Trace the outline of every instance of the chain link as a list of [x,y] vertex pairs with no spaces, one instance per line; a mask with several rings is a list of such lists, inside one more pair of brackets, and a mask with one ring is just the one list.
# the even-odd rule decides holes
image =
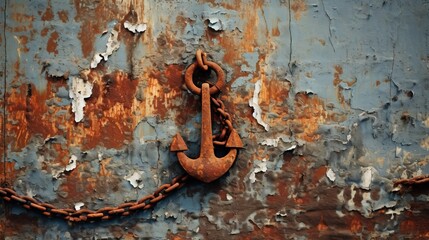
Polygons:
[[0,196],[4,201],[15,202],[23,206],[24,208],[36,210],[49,217],[57,217],[62,218],[70,222],[85,222],[101,220],[107,220],[119,216],[127,216],[138,210],[146,210],[152,208],[160,201],[165,198],[171,193],[180,188],[186,183],[189,178],[189,174],[184,174],[173,179],[170,183],[164,184],[161,186],[152,194],[145,196],[137,201],[123,203],[117,206],[106,207],[96,210],[92,210],[86,209],[76,210],[68,208],[58,208],[50,204],[37,201],[36,199],[18,194],[11,187],[0,187]]
[[218,98],[211,97],[211,100],[213,104],[215,109],[215,113],[217,113],[218,114],[221,125],[219,133],[213,136],[213,143],[216,145],[220,146],[224,146],[226,143],[228,137],[232,130],[233,130],[232,121],[231,115],[227,112],[224,104],[223,101]]

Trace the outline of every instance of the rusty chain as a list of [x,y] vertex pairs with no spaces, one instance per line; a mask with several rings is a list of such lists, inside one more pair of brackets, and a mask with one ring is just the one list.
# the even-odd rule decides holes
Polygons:
[[117,206],[104,207],[100,209],[96,210],[83,209],[79,210],[68,208],[58,208],[50,204],[41,202],[33,198],[16,193],[12,188],[6,187],[0,187],[0,196],[4,201],[15,202],[23,206],[24,208],[37,210],[45,216],[62,218],[70,222],[90,222],[100,220],[106,220],[120,216],[127,216],[139,210],[145,210],[153,208],[157,203],[168,196],[169,194],[183,186],[189,178],[188,173],[175,178],[169,183],[161,185],[154,193],[143,197],[136,201],[129,202],[125,202]]
[[[221,125],[219,133],[213,136],[213,144],[220,146],[225,146],[227,138],[233,129],[231,115],[227,111],[223,102],[220,98],[211,97],[211,101],[215,109],[215,113],[218,114]],[[208,65],[206,64],[207,60],[207,54],[200,49],[198,49],[196,53],[196,58],[198,65],[198,67],[206,71],[208,70]],[[208,83],[212,86],[216,86],[210,83]]]

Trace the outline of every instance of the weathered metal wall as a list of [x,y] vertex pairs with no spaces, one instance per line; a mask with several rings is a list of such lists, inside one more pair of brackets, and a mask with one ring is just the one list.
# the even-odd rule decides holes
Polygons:
[[401,194],[394,189],[393,180],[429,174],[429,97],[429,2],[425,0],[405,1],[312,0],[256,1],[85,1],[24,1],[1,0],[1,51],[0,58],[3,125],[1,154],[5,158],[0,167],[1,176],[19,193],[63,207],[73,207],[83,204],[83,208],[97,209],[144,196],[182,172],[175,155],[168,151],[172,138],[179,131],[195,155],[199,150],[199,98],[182,89],[184,69],[194,61],[196,49],[201,48],[226,71],[227,85],[222,96],[245,145],[235,164],[226,176],[211,184],[192,182],[160,203],[152,210],[104,222],[72,224],[5,203],[1,209],[0,236],[4,238],[74,239],[79,238],[229,239],[408,238],[429,237],[428,186],[414,187],[413,191]]

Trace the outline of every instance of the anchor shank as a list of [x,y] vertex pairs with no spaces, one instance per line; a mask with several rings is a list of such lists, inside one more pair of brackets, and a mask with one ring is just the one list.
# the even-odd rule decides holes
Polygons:
[[211,119],[210,92],[210,88],[208,83],[203,83],[201,89],[202,95],[201,93],[202,103],[202,113],[201,111],[202,116],[201,137],[200,158],[203,157],[213,157],[214,155],[214,148],[212,138],[212,126]]

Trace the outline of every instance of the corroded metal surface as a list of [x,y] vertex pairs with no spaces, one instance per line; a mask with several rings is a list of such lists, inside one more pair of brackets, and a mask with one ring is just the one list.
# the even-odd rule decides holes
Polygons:
[[425,1],[335,1],[321,0],[259,1],[76,1],[3,1],[0,7],[1,50],[0,59],[2,86],[2,137],[1,153],[5,160],[0,166],[0,172],[18,193],[65,208],[85,208],[96,209],[138,199],[183,172],[174,153],[169,153],[169,144],[178,131],[185,137],[190,155],[198,154],[201,116],[199,98],[183,90],[183,72],[193,62],[196,49],[201,48],[225,70],[227,82],[222,97],[246,148],[226,176],[210,184],[194,182],[158,204],[153,210],[110,221],[90,224],[68,224],[13,205],[1,205],[0,238],[114,238],[197,239],[370,238],[423,238],[428,236],[428,193],[426,184],[416,184],[411,191],[399,194],[393,181],[428,175],[429,129],[428,99],[429,77],[429,4]]

